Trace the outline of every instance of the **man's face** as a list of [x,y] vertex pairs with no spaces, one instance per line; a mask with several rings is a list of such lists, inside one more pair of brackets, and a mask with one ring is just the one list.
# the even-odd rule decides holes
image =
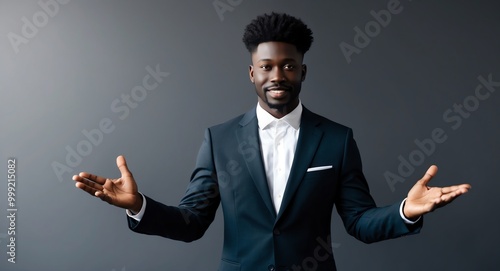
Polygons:
[[252,54],[252,64],[249,68],[249,72],[250,80],[254,83],[259,103],[264,109],[275,117],[280,118],[292,111],[298,105],[299,101],[298,97],[301,90],[301,83],[304,81],[306,73],[306,65],[302,64],[303,54],[299,53],[294,45],[282,42],[266,42],[260,44]]

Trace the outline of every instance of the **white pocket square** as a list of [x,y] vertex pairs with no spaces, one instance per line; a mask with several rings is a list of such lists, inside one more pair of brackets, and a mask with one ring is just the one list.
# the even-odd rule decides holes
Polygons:
[[311,172],[316,171],[324,170],[332,168],[332,165],[330,165],[326,166],[312,167],[307,169],[307,172]]

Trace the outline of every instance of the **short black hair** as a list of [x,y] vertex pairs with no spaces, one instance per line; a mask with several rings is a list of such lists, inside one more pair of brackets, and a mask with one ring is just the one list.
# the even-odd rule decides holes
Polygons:
[[294,45],[303,56],[308,51],[313,41],[312,31],[299,19],[288,14],[272,12],[271,14],[260,15],[249,23],[244,30],[243,41],[249,52],[254,52],[260,43],[272,41],[284,42]]

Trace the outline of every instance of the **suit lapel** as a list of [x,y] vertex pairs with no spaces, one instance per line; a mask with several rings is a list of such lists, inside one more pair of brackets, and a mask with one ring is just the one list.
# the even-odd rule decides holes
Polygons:
[[301,120],[299,137],[297,143],[295,154],[285,191],[282,203],[281,202],[280,210],[277,216],[277,220],[279,220],[281,216],[293,198],[299,185],[303,178],[316,152],[323,133],[317,126],[319,123],[319,119],[311,112],[304,107],[303,110]]
[[255,108],[245,114],[240,122],[240,127],[236,132],[238,143],[238,151],[242,154],[249,172],[265,204],[273,217],[276,217],[276,212],[271,198],[260,148],[260,141],[258,131],[258,122],[256,117]]

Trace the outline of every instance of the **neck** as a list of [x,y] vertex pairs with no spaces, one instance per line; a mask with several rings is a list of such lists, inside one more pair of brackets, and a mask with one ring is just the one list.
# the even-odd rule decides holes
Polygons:
[[258,101],[260,105],[263,109],[274,117],[278,119],[282,118],[291,112],[299,105],[299,101],[298,99],[288,104],[280,106],[276,106],[270,107],[267,103],[260,99]]

